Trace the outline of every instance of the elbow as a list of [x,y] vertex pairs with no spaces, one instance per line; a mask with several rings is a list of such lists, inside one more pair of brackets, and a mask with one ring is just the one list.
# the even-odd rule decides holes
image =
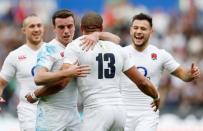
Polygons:
[[44,84],[38,77],[34,77],[34,81],[37,86],[43,85]]
[[139,86],[138,86],[140,89],[141,90],[146,94],[149,96],[151,96],[153,98],[157,98],[159,93],[158,92],[155,86],[147,79],[146,79],[142,81],[141,81]]

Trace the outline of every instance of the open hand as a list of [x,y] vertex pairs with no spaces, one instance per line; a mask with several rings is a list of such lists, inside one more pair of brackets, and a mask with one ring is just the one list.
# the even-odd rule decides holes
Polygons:
[[88,65],[78,65],[80,66],[76,65],[72,65],[68,68],[63,70],[67,73],[67,76],[74,77],[86,77],[88,73],[89,75],[90,72],[90,66]]
[[191,74],[193,79],[195,80],[199,78],[200,78],[200,69],[193,63],[192,62],[191,69]]
[[99,37],[98,32],[94,32],[94,33],[87,35],[83,36],[80,40],[81,40],[81,44],[80,45],[82,48],[82,50],[86,50],[87,51],[91,49],[93,50],[95,46],[99,39]]
[[154,108],[155,113],[159,108],[160,106],[160,97],[159,97],[155,99],[154,99],[152,103],[151,102],[151,107]]

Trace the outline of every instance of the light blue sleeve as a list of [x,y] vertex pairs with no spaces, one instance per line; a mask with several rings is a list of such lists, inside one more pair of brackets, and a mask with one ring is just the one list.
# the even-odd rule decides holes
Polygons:
[[47,45],[43,47],[42,50],[38,53],[37,58],[37,63],[35,71],[35,73],[37,69],[42,68],[48,68],[46,69],[51,70],[52,67],[54,63],[57,59],[56,58],[57,50],[55,46],[51,45]]

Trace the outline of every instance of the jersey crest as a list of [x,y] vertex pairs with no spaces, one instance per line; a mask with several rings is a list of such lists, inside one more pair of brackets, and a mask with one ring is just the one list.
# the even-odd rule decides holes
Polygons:
[[157,54],[156,53],[152,53],[151,56],[152,61],[153,60],[157,60]]

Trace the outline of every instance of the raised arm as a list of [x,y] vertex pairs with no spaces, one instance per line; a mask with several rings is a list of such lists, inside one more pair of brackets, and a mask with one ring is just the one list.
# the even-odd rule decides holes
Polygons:
[[133,81],[142,92],[149,96],[153,98],[154,102],[153,100],[152,107],[156,106],[155,107],[155,111],[159,108],[160,100],[159,92],[158,91],[152,83],[139,72],[135,66],[134,66],[123,73],[125,73],[125,75],[126,75]]
[[189,70],[184,68],[181,66],[180,66],[173,72],[171,74],[177,77],[186,82],[190,82],[191,81],[199,78],[200,76],[200,69],[194,64],[192,64],[191,66],[191,70],[190,68]]
[[119,44],[120,42],[120,37],[119,37],[116,35],[109,32],[94,32],[88,35],[83,35],[85,36],[81,39],[81,43],[80,45],[82,49],[88,51],[89,49],[93,49],[95,45],[98,41],[99,40],[103,40],[110,41],[114,43]]
[[[98,33],[99,37],[100,40],[104,40],[114,42],[114,43],[119,44],[121,40],[119,36],[116,35],[109,32],[94,32],[97,33]],[[93,34],[94,34],[95,33],[93,33]]]

